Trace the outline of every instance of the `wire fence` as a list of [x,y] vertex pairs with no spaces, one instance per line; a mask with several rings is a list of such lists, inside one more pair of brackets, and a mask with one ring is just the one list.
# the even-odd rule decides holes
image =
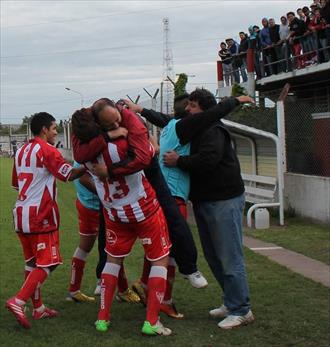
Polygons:
[[309,175],[330,176],[330,98],[329,94],[330,90],[328,86],[327,92],[319,90],[319,94],[314,90],[309,93],[305,89],[303,93],[309,97],[302,97],[294,93],[288,96],[285,102],[285,117],[286,139],[287,171],[289,172]]

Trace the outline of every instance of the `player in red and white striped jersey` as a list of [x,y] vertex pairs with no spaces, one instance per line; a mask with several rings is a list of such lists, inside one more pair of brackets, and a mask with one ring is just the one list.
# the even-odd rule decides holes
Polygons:
[[[103,205],[107,212],[107,216],[111,221],[123,223],[136,223],[144,220],[156,212],[159,208],[159,204],[156,198],[155,192],[147,180],[143,171],[139,171],[131,175],[105,179],[101,179],[94,175],[94,179],[97,191]],[[96,158],[96,163],[104,163],[108,168],[125,157],[128,149],[127,140],[123,138],[119,138],[107,144],[107,149],[103,150],[102,154]],[[93,163],[89,163],[85,165],[93,172]],[[153,148],[150,143],[148,150],[153,154]]]
[[45,307],[42,302],[40,288],[50,272],[54,270],[61,262],[61,256],[59,250],[59,213],[56,198],[56,178],[66,182],[81,176],[87,170],[82,167],[74,169],[62,156],[58,150],[53,146],[57,135],[55,118],[46,112],[42,112],[34,115],[31,121],[31,131],[36,136],[16,152],[12,178],[12,186],[18,190],[19,194],[13,211],[15,228],[22,245],[25,261],[25,282],[15,297],[7,299],[6,306],[24,328],[30,328],[31,326],[24,313],[24,305],[31,297],[33,305],[33,319],[49,318],[57,316],[58,312]]
[[[157,200],[155,193],[145,176],[143,171],[138,171],[130,175],[111,178],[99,178],[93,174],[98,195],[106,211],[105,217],[106,221],[106,250],[108,258],[102,274],[101,306],[95,328],[100,331],[108,330],[110,318],[110,309],[118,279],[118,274],[124,258],[129,254],[137,237],[141,240],[147,257],[152,263],[148,284],[147,318],[142,331],[151,335],[163,334],[167,336],[171,333],[170,329],[164,328],[158,320],[159,308],[164,295],[166,284],[167,267],[169,250],[171,245],[169,240],[165,218]],[[94,163],[104,163],[109,169],[127,157],[128,145],[126,139],[120,138],[108,143],[101,153],[95,158]],[[99,122],[105,121],[108,130],[117,128],[122,122],[121,115],[115,107],[105,104],[98,115]],[[73,133],[77,135],[75,124],[79,124],[82,119],[89,119],[89,124],[94,121],[89,110],[83,109],[72,116],[73,126]],[[135,114],[128,112],[132,122],[137,121],[135,130],[139,129],[136,136],[143,136],[147,139],[148,134],[146,128],[140,122]],[[153,148],[147,140],[148,145],[139,149],[150,156],[150,161],[153,154]],[[89,162],[85,165],[93,173],[93,163]],[[80,134],[84,128],[80,127]]]

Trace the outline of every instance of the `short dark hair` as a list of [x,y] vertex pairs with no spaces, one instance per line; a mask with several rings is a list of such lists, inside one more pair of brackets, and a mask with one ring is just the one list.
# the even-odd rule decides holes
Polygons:
[[85,142],[89,142],[93,138],[100,134],[100,129],[98,125],[95,121],[92,112],[91,108],[83,108],[78,110],[73,113],[71,122],[72,124],[72,132],[80,141]]
[[295,11],[297,12],[301,10],[302,12],[302,8],[299,8]]
[[174,102],[174,116],[177,120],[178,119],[185,117],[187,115],[187,111],[185,109],[188,103],[189,97],[189,93],[185,93],[175,97]]
[[201,88],[196,88],[196,90],[191,93],[189,97],[189,101],[194,101],[199,103],[200,108],[204,111],[216,105],[217,104],[216,100],[214,96],[209,90]]
[[310,7],[304,6],[302,9],[303,12],[310,11],[309,8]]
[[38,135],[40,134],[43,127],[46,127],[48,130],[54,121],[55,123],[56,119],[53,116],[46,112],[40,112],[34,114],[31,119],[30,126],[31,131],[34,136]]
[[295,16],[295,13],[291,11],[287,13],[287,18],[290,14],[291,15]]
[[181,101],[185,99],[188,99],[190,95],[189,93],[184,93],[180,95],[179,95],[174,98],[174,103]]

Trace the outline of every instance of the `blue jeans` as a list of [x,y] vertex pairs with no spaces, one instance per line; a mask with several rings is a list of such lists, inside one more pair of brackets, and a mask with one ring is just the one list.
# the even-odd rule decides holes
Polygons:
[[224,304],[232,315],[246,315],[250,308],[249,295],[249,291],[244,261],[242,237],[242,219],[245,199],[244,195],[227,200],[221,201],[192,202],[201,242],[205,257],[216,279],[222,288]]

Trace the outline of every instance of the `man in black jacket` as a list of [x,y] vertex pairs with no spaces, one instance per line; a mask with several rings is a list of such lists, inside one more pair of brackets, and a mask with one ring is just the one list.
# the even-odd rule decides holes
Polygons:
[[[244,186],[240,172],[240,166],[231,142],[231,136],[220,120],[206,130],[193,137],[191,144],[191,154],[187,156],[179,156],[174,152],[168,152],[164,157],[165,165],[176,166],[190,173],[191,185],[190,198],[193,204],[194,212],[203,249],[205,257],[216,279],[222,288],[223,292],[223,305],[210,311],[211,316],[217,318],[225,318],[217,325],[221,328],[230,329],[251,323],[255,320],[250,309],[249,292],[243,254],[242,233],[242,216],[245,202],[244,195]],[[198,113],[216,104],[214,97],[210,92],[204,89],[198,89],[190,94],[188,106],[186,110],[192,114]],[[190,129],[181,120],[176,127],[176,131],[183,145],[190,140]]]
[[[269,32],[270,38],[273,44],[273,52],[272,50],[273,58],[273,62],[282,60],[282,47],[281,49],[282,40],[281,42],[279,31],[280,27],[277,23],[276,25],[275,22],[274,18],[270,18],[269,21]],[[277,63],[273,65],[274,72],[278,74],[281,70],[281,64],[283,63]]]

